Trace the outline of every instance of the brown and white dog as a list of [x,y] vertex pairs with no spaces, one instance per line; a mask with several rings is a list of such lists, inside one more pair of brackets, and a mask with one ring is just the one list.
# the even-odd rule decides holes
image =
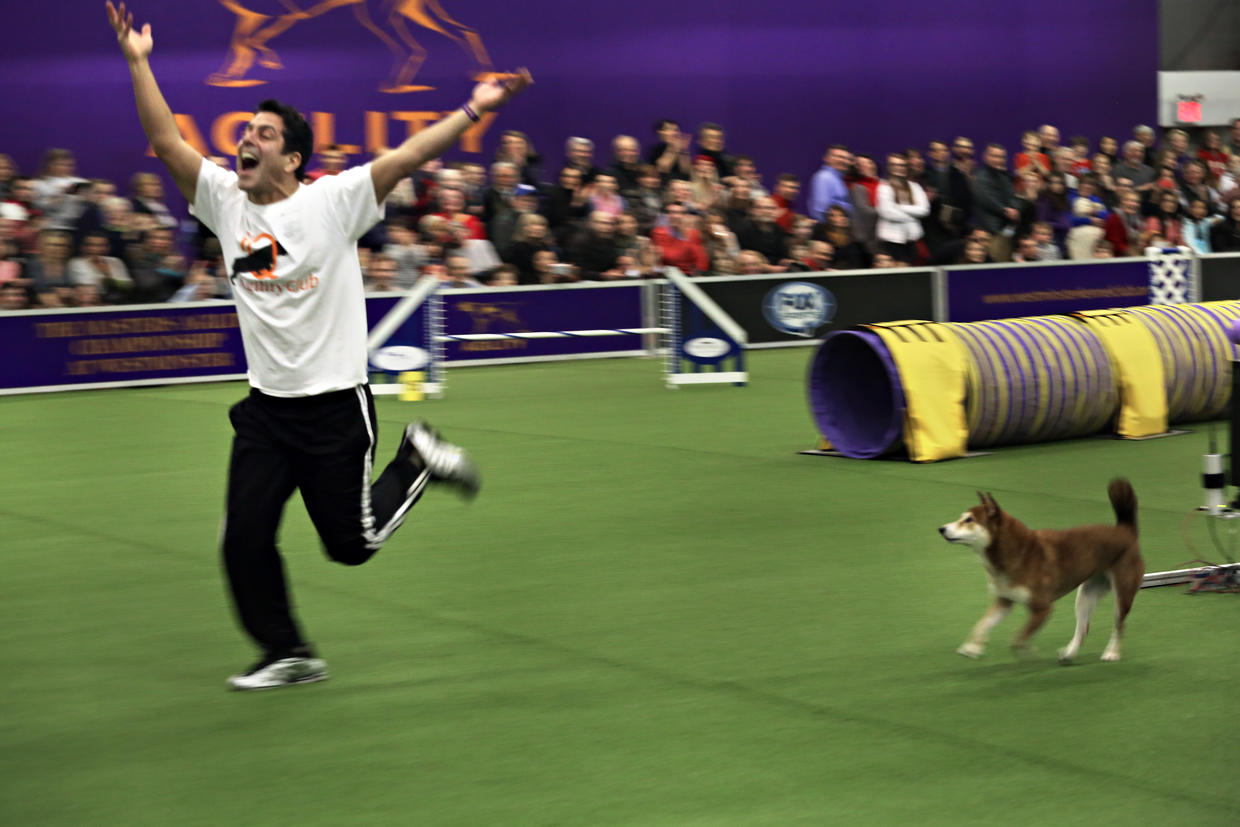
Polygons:
[[1075,657],[1088,630],[1090,616],[1100,597],[1113,587],[1116,597],[1114,631],[1100,659],[1107,661],[1119,661],[1124,622],[1142,582],[1144,567],[1138,544],[1135,494],[1127,479],[1113,479],[1107,490],[1117,518],[1117,525],[1092,525],[1060,530],[1032,530],[1000,508],[991,494],[978,492],[981,504],[965,511],[957,521],[939,527],[940,534],[950,542],[967,545],[979,554],[987,573],[994,602],[956,652],[973,659],[983,655],[990,631],[1019,602],[1029,608],[1029,619],[1011,646],[1017,653],[1028,648],[1030,639],[1050,616],[1052,602],[1076,588],[1076,629],[1070,643],[1059,652],[1060,663],[1070,663]]

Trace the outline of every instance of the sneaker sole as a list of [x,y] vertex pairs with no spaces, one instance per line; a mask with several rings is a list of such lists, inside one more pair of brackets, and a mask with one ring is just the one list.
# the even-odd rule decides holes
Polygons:
[[239,686],[229,681],[229,686],[232,691],[262,691],[281,688],[291,686],[307,684],[324,681],[330,677],[326,674],[320,674],[295,679],[281,683],[262,686]]

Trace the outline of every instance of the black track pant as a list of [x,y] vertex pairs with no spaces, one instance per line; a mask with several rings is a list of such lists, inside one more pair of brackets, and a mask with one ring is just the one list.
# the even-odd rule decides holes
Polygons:
[[376,430],[373,399],[367,386],[307,397],[278,398],[255,391],[231,408],[230,416],[235,432],[230,461],[225,523],[222,535],[223,561],[239,620],[246,631],[269,657],[309,651],[293,616],[283,565],[276,542],[284,505],[297,488],[330,558],[345,565],[358,565],[369,559],[399,526],[424,489],[429,476],[411,461],[407,451],[400,452],[371,486]]

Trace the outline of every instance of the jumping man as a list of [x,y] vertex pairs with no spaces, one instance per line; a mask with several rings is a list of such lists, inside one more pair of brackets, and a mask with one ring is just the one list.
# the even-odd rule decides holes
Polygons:
[[394,459],[371,484],[376,428],[373,398],[367,384],[366,318],[356,241],[384,216],[381,204],[399,181],[451,147],[482,113],[496,110],[533,81],[527,71],[476,86],[467,104],[375,161],[306,186],[300,183],[313,148],[312,130],[297,111],[274,100],[264,100],[242,132],[235,173],[207,161],[183,139],[148,64],[153,42],[149,23],[135,31],[132,14],[108,1],[107,13],[129,67],[140,120],[150,144],[197,216],[218,236],[234,290],[252,391],[229,411],[234,430],[222,544],[223,562],[240,623],[261,649],[262,657],[251,670],[228,678],[233,689],[261,689],[326,679],[326,663],[314,654],[293,616],[276,538],[284,504],[298,488],[327,553],[334,561],[353,566],[367,561],[395,531],[428,484],[445,484],[472,498],[480,486],[476,468],[467,455],[420,421],[406,427]]

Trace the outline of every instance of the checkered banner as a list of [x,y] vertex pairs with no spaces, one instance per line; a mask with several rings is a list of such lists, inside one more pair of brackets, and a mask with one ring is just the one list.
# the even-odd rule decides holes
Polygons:
[[1161,248],[1151,247],[1146,249],[1146,255],[1149,260],[1150,286],[1150,304],[1163,305],[1185,303],[1192,300],[1192,281],[1193,251],[1187,247],[1177,247]]

